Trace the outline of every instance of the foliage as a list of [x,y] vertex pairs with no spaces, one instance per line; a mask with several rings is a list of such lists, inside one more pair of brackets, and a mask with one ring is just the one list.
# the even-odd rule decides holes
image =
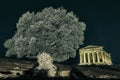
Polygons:
[[21,18],[20,16],[18,23],[16,24],[17,26],[17,30],[15,34],[12,38],[7,40],[4,44],[5,47],[8,48],[7,53],[6,51],[6,56],[10,56],[15,55],[19,58],[23,57],[34,58],[36,57],[37,53],[42,52],[50,53],[54,61],[58,61],[59,62],[64,61],[70,58],[74,58],[76,54],[76,50],[83,44],[84,38],[84,32],[86,28],[86,25],[82,22],[79,21],[77,17],[72,13],[74,12],[66,12],[68,11],[62,8],[55,9],[51,7],[43,9],[41,12],[34,13],[33,11],[32,13],[28,12],[23,14]]

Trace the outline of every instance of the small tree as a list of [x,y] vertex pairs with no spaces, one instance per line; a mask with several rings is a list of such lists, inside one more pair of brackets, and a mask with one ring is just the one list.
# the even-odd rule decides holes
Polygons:
[[54,77],[56,75],[57,71],[57,67],[53,64],[53,60],[51,56],[50,55],[50,54],[43,52],[41,54],[40,52],[37,56],[39,66],[37,67],[36,68],[36,69],[41,70],[47,70],[48,76],[50,77]]
[[84,23],[79,21],[77,17],[72,13],[74,12],[67,12],[65,9],[61,8],[55,9],[51,7],[50,8],[46,8],[44,9],[40,12],[34,13],[33,11],[32,13],[28,12],[22,15],[22,17],[20,17],[18,22],[17,25],[17,30],[15,34],[12,38],[7,40],[4,45],[8,49],[6,53],[6,56],[16,55],[18,58],[25,57],[33,58],[40,52],[45,52],[50,53],[54,61],[58,61],[59,62],[64,61],[70,58],[74,58],[76,54],[76,50],[83,44],[84,38],[84,33],[86,26]]
[[43,52],[41,54],[40,52],[37,56],[38,61],[39,65],[37,68],[39,70],[43,69],[46,70],[56,70],[57,69],[56,66],[53,65],[53,60],[51,56],[50,55],[50,54]]

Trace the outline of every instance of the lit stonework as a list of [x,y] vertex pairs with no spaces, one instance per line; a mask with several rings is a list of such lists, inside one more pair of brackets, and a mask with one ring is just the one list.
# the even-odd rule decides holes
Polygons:
[[85,47],[79,50],[80,57],[80,61],[79,65],[93,65],[91,64],[98,65],[112,65],[111,56],[110,54],[105,51],[104,51],[102,46],[88,46],[86,47]]

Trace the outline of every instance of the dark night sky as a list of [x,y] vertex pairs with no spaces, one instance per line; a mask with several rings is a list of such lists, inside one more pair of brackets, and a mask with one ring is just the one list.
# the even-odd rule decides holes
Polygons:
[[2,0],[0,2],[0,49],[1,47],[0,53],[0,57],[4,57],[6,50],[3,45],[4,41],[12,37],[16,30],[16,24],[20,16],[24,13],[28,11],[32,12],[33,11],[38,12],[36,11],[40,11],[46,7],[48,7],[53,6],[54,8],[61,7],[61,6],[68,10],[69,11],[73,11],[81,21],[85,22],[87,26],[87,30],[85,32],[85,44],[83,45],[90,45],[88,44],[96,45],[100,45],[104,46],[106,51],[111,53],[112,57],[114,63],[119,64],[120,64],[120,54],[119,50],[120,46],[120,35],[119,37],[120,31],[120,1],[118,0]]

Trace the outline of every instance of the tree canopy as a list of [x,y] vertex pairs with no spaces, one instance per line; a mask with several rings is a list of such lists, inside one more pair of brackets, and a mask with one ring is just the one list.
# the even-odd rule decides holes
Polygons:
[[79,20],[73,12],[69,12],[66,10],[62,8],[59,8],[55,9],[51,7],[47,8],[46,8],[39,12],[27,12],[22,15],[19,19],[18,23],[16,24],[17,30],[13,37],[12,38],[5,41],[4,46],[8,49],[5,55],[9,57],[13,55],[17,56],[17,58],[28,57],[28,58],[32,58],[36,57],[37,53],[42,52],[50,53],[54,61],[58,61],[59,62],[64,61],[70,58],[74,58],[76,54],[76,50],[83,44],[84,38],[84,32],[86,28],[86,24],[85,26],[84,22],[80,22]]

